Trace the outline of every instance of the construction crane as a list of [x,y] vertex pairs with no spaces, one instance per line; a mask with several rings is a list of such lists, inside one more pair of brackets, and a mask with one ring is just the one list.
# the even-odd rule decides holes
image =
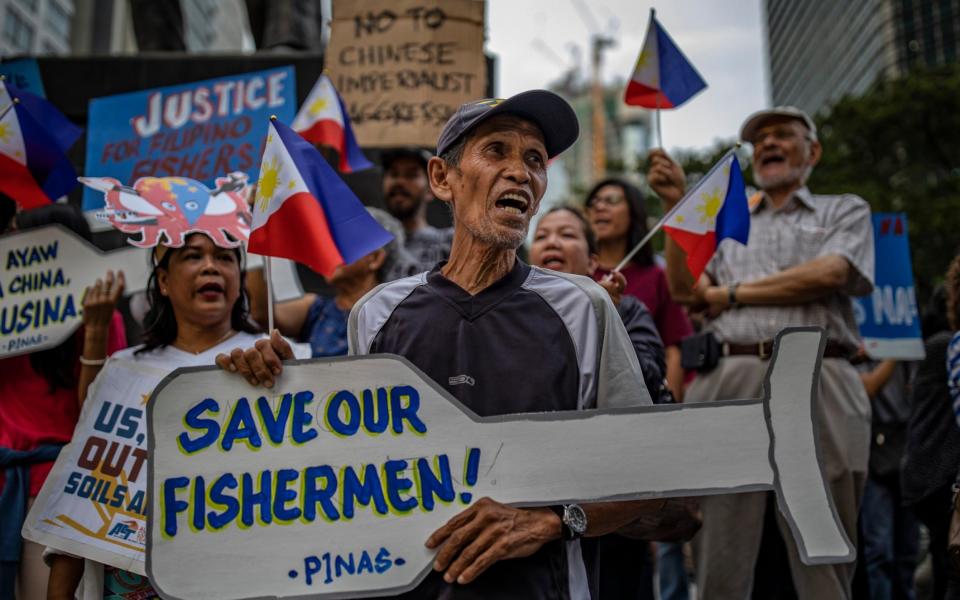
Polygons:
[[617,28],[617,21],[612,19],[607,33],[601,33],[596,21],[589,9],[583,0],[571,0],[580,17],[584,24],[591,33],[591,93],[592,115],[591,124],[592,134],[591,139],[592,177],[593,181],[598,181],[606,175],[606,156],[605,121],[602,76],[603,55],[604,51],[615,46],[616,42],[610,33]]

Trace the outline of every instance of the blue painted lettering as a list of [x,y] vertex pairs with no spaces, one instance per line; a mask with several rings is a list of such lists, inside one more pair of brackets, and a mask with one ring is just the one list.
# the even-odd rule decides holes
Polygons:
[[255,505],[259,507],[259,521],[264,524],[272,523],[271,504],[271,486],[272,476],[271,471],[265,470],[260,473],[259,482],[259,491],[254,491],[254,482],[251,474],[245,473],[241,476],[240,498],[241,506],[241,524],[245,527],[250,527],[255,523],[254,510]]
[[388,508],[383,495],[382,487],[376,465],[370,464],[363,468],[363,478],[350,466],[345,467],[341,473],[342,514],[345,519],[352,519],[354,515],[354,504],[369,506],[372,501],[377,513],[384,515],[388,513]]
[[218,438],[220,434],[220,426],[216,420],[201,417],[204,413],[209,412],[213,414],[219,413],[219,404],[213,398],[207,398],[189,409],[184,416],[184,427],[196,431],[206,431],[200,437],[193,439],[185,432],[178,435],[178,447],[187,454],[193,454],[212,445]]
[[234,497],[224,493],[224,489],[237,489],[238,485],[237,479],[233,474],[227,473],[219,477],[211,487],[209,495],[209,504],[225,507],[220,513],[216,513],[212,510],[207,513],[207,519],[208,523],[213,530],[218,530],[224,527],[231,522],[236,519],[240,509],[239,501]]
[[449,464],[449,458],[445,455],[440,455],[436,458],[438,474],[434,472],[427,458],[419,458],[416,463],[418,480],[420,484],[420,501],[424,510],[432,511],[435,505],[434,496],[445,502],[450,502],[454,500],[455,494],[452,475]]
[[307,405],[313,402],[313,393],[309,391],[301,391],[294,394],[294,408],[293,419],[291,429],[291,437],[296,444],[303,444],[317,437],[318,433],[315,429],[309,426],[312,418],[306,409]]
[[250,449],[258,449],[263,445],[256,427],[255,421],[247,398],[241,397],[234,406],[229,422],[225,429],[220,445],[223,450],[230,451],[235,441],[239,440],[245,442]]
[[176,493],[178,489],[187,488],[190,483],[189,479],[185,477],[175,477],[166,479],[162,484],[161,494],[162,504],[161,508],[162,522],[162,530],[167,537],[174,537],[177,533],[177,515],[189,509],[189,502],[177,499]]
[[[420,419],[417,413],[420,403],[419,395],[416,389],[411,386],[397,386],[391,389],[391,402],[392,426],[394,433],[399,434],[403,432],[403,421],[406,420],[410,427],[415,431],[421,434],[425,433],[427,429],[425,425]],[[406,407],[404,406],[403,399],[407,399]]]
[[[361,419],[360,405],[355,395],[345,389],[335,393],[328,401],[326,409],[326,425],[337,434],[343,436],[352,436],[359,430]],[[342,415],[345,411],[346,421]]]

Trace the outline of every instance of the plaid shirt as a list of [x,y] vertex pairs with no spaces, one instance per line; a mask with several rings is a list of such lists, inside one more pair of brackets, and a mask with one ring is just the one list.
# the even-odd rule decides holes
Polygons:
[[822,256],[838,255],[847,259],[851,266],[849,278],[843,289],[812,302],[789,305],[748,305],[725,311],[705,326],[722,342],[746,344],[770,340],[782,329],[789,326],[819,326],[825,329],[828,339],[840,342],[852,352],[859,346],[859,335],[850,297],[866,295],[873,290],[874,248],[870,208],[864,200],[854,195],[814,195],[805,186],[792,195],[781,209],[775,209],[765,195],[751,209],[750,237],[746,247],[733,240],[723,240],[705,271],[716,284],[749,283]]

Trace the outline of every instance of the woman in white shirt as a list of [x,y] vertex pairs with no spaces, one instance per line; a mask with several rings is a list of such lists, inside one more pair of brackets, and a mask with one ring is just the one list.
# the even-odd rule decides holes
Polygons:
[[[262,336],[249,319],[240,248],[220,248],[205,234],[194,233],[188,237],[184,246],[179,248],[159,246],[154,251],[155,268],[148,284],[150,308],[145,319],[145,344],[116,353],[104,365],[99,377],[122,361],[130,361],[170,372],[179,367],[212,365],[218,353],[228,353],[235,348],[250,348]],[[120,599],[134,593],[136,597],[146,599],[159,597],[144,576],[50,550],[46,555],[51,567],[48,594],[49,600],[69,600],[76,597],[86,600]],[[84,356],[85,364],[103,363],[103,356]],[[310,356],[302,348],[297,357]]]

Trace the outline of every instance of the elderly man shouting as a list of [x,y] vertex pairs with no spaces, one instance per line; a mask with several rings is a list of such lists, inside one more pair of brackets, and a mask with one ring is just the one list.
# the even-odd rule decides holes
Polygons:
[[[579,127],[573,110],[561,97],[546,91],[529,91],[505,100],[491,99],[461,105],[442,130],[436,156],[428,164],[429,182],[435,197],[451,205],[455,227],[450,259],[432,271],[379,286],[355,305],[350,315],[350,346],[353,354],[394,353],[405,357],[480,416],[649,404],[650,400],[633,348],[607,292],[588,278],[529,267],[516,254],[547,187],[547,161],[569,147],[578,137]],[[407,598],[588,598],[591,591],[579,538],[617,532],[654,537],[669,526],[667,514],[687,514],[680,501],[655,500],[517,509],[484,497],[425,539],[426,546],[437,550],[433,571]],[[219,365],[238,370],[252,382],[271,385],[280,368],[279,359],[292,355],[276,336],[271,343],[220,357]],[[690,525],[682,516],[672,523]]]
[[[873,288],[874,258],[870,208],[864,200],[852,195],[814,195],[804,184],[822,154],[815,125],[807,115],[794,107],[782,107],[753,114],[742,127],[740,138],[753,144],[753,177],[762,192],[751,206],[750,237],[746,246],[728,241],[721,245],[697,282],[686,267],[684,251],[667,237],[666,251],[668,281],[675,300],[709,309],[705,332],[722,345],[721,357],[717,365],[704,365],[685,397],[689,403],[760,396],[775,334],[784,327],[816,325],[825,329],[827,337],[818,390],[821,457],[837,511],[849,538],[855,541],[858,509],[865,482],[869,446],[870,404],[857,372],[850,362],[858,348],[858,333],[850,296],[868,294]],[[698,544],[697,581],[704,599],[750,599],[766,511],[773,506],[765,492],[709,497],[702,501],[704,524]],[[792,576],[799,598],[849,598],[853,565],[803,566],[785,521],[776,513],[778,528],[785,538]],[[682,169],[660,150],[652,152],[648,181],[670,209],[685,193]]]

